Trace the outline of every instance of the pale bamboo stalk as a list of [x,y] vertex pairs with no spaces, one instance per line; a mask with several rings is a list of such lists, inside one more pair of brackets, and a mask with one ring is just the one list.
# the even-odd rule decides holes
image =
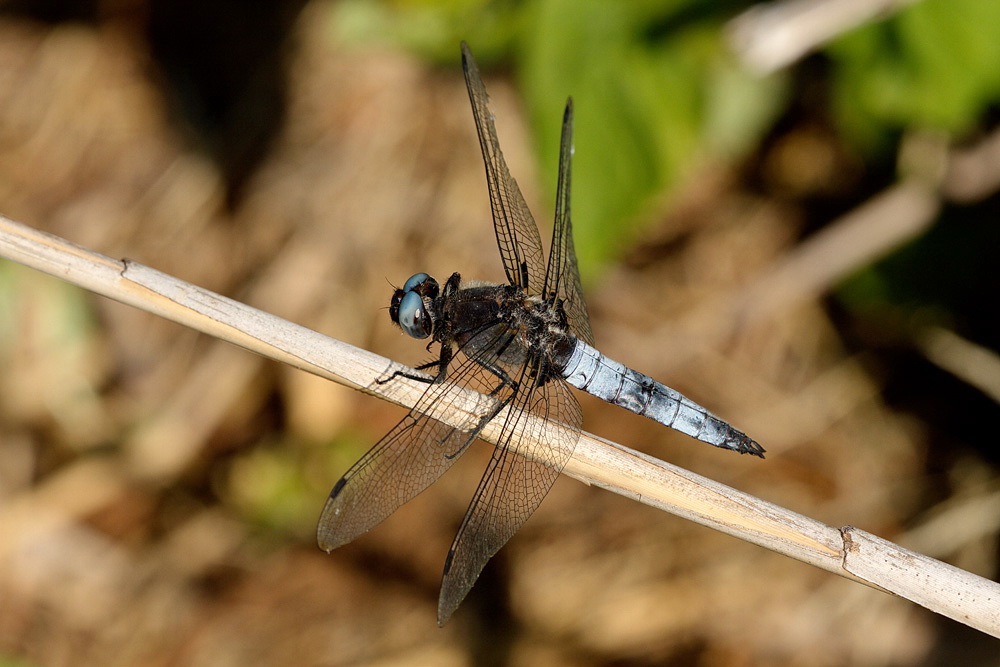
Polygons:
[[[573,478],[595,485],[867,585],[893,593],[1000,638],[1000,584],[908,550],[852,527],[835,528],[625,447],[584,433],[564,471]],[[130,261],[117,261],[0,216],[0,255],[108,297],[161,316],[266,356],[407,407],[412,406],[427,385],[403,378],[379,386],[374,380],[404,366]],[[492,399],[467,390],[462,404],[431,416],[454,425],[469,425]],[[498,430],[491,425],[480,434],[484,440],[495,442]],[[543,432],[529,424],[525,433]],[[545,428],[562,428],[559,424],[547,424]],[[502,415],[492,423],[503,423]]]

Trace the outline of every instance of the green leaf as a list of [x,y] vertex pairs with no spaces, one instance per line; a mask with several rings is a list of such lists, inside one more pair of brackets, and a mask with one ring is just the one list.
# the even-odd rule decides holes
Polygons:
[[1000,100],[1000,43],[995,28],[1000,24],[1000,3],[977,0],[924,0],[883,22],[863,27],[833,44],[827,49],[835,64],[834,75],[835,108],[841,125],[850,137],[860,144],[876,149],[890,137],[892,132],[912,127],[942,130],[958,134],[968,131],[990,105]]
[[[607,3],[596,0],[539,0],[525,26],[519,72],[537,142],[543,174],[553,194],[557,165],[561,111],[568,94],[574,97],[575,115],[573,214],[577,250],[583,272],[608,261],[632,241],[649,218],[653,203],[711,154],[731,156],[754,145],[779,108],[781,96],[773,81],[755,81],[731,62],[721,38],[723,15],[704,10],[712,5],[696,2],[652,3]],[[750,113],[743,114],[736,104],[746,104]]]

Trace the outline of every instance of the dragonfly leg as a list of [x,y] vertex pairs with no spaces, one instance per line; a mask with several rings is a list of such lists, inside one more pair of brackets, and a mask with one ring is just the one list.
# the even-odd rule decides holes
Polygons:
[[398,377],[402,377],[413,380],[429,384],[436,384],[444,381],[447,371],[447,367],[450,362],[453,355],[451,347],[446,345],[442,345],[440,359],[425,363],[415,367],[414,370],[421,371],[433,368],[438,370],[432,379],[422,375],[413,374],[402,370],[396,370],[387,378],[377,379],[376,384],[382,385],[387,383]]
[[473,358],[476,363],[497,377],[500,381],[487,395],[492,398],[496,398],[505,387],[510,389],[506,396],[497,400],[496,405],[485,415],[481,417],[475,428],[470,433],[470,437],[465,440],[461,447],[451,454],[445,454],[446,458],[452,459],[462,454],[472,441],[476,439],[480,431],[507,405],[517,393],[518,385],[502,368],[485,360]]

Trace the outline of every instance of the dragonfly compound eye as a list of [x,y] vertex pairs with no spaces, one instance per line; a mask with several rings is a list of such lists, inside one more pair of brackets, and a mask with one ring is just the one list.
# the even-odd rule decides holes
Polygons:
[[402,290],[405,292],[413,291],[418,285],[428,280],[431,277],[426,273],[417,273],[410,277],[404,284]]
[[405,332],[412,337],[420,339],[428,337],[431,332],[432,324],[419,294],[413,291],[408,291],[403,296],[399,304],[398,323]]

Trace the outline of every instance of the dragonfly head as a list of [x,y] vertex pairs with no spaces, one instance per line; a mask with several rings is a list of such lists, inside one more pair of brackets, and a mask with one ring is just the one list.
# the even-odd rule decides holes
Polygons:
[[403,331],[412,337],[419,339],[427,338],[433,332],[434,316],[433,303],[439,294],[439,285],[437,281],[425,273],[418,273],[410,277],[401,289],[396,289],[392,297],[389,310],[392,321],[403,329]]

